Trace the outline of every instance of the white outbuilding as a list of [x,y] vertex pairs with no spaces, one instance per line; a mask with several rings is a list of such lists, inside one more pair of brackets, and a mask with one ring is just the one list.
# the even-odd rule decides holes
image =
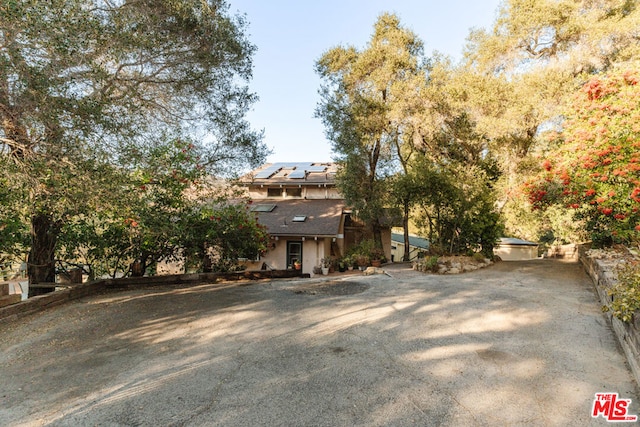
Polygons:
[[494,247],[494,255],[499,256],[504,261],[518,261],[529,260],[538,258],[538,244],[533,242],[528,241],[517,238],[500,238],[500,242]]

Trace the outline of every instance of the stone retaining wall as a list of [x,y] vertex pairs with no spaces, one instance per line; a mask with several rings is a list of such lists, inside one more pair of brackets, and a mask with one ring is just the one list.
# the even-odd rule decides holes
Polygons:
[[[615,268],[619,264],[625,261],[615,257],[609,257],[599,258],[589,255],[587,246],[581,246],[579,250],[579,258],[586,271],[592,279],[602,304],[607,306],[612,300],[612,296],[609,295],[608,290],[615,284],[616,280]],[[636,384],[640,384],[640,316],[635,316],[634,323],[626,323],[612,316],[610,312],[605,313],[626,355],[629,364],[636,380]]]
[[36,296],[20,302],[0,308],[0,323],[13,321],[28,315],[69,301],[96,294],[134,288],[140,288],[167,285],[195,285],[201,283],[218,283],[243,280],[252,280],[301,277],[300,272],[289,270],[269,270],[267,271],[246,271],[234,273],[209,273],[153,276],[147,277],[108,279],[73,285],[64,288],[47,294]]

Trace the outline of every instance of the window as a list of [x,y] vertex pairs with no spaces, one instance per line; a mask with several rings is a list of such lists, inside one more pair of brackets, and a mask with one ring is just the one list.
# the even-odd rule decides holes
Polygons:
[[292,221],[295,222],[302,222],[306,221],[307,216],[305,215],[295,215]]
[[280,188],[268,188],[267,191],[267,196],[270,197],[281,197],[282,195],[282,189]]
[[296,188],[287,188],[287,196],[292,197],[302,197],[302,188],[298,187]]

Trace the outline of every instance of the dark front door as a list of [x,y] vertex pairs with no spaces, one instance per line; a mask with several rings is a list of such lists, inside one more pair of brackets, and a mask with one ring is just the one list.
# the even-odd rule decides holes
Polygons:
[[287,267],[293,268],[294,261],[296,260],[302,263],[302,241],[287,241]]

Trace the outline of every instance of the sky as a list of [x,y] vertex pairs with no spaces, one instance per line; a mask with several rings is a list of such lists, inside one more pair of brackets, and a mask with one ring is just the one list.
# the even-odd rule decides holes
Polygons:
[[302,0],[228,0],[231,14],[245,14],[248,22],[246,31],[249,39],[257,48],[253,61],[253,77],[248,87],[260,97],[246,117],[255,130],[264,130],[264,142],[272,152],[267,158],[267,162],[332,162],[331,142],[326,139],[324,127],[320,119],[313,116],[319,100],[320,78],[314,71],[315,64],[325,51],[337,46],[353,46],[359,49],[364,49],[373,32],[373,26],[379,15],[387,11],[398,15],[403,26],[415,32],[424,43],[426,56],[430,56],[435,51],[451,56],[455,60],[459,60],[471,28],[490,28],[495,19],[500,0],[324,0],[320,1]]

